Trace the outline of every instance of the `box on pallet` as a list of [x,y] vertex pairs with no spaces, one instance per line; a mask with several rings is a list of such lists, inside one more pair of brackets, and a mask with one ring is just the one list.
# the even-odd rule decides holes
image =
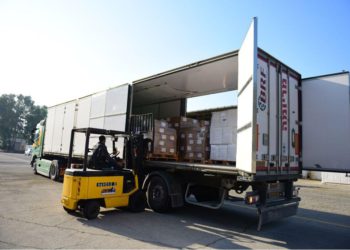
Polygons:
[[237,109],[230,109],[226,110],[212,113],[212,116],[210,128],[210,160],[229,161],[236,161],[236,151],[237,129]]
[[187,127],[189,128],[183,128],[179,130],[180,132],[179,146],[181,155],[180,155],[183,159],[188,160],[204,160],[208,159],[209,155],[209,144],[208,127],[191,127],[193,128]]
[[236,161],[236,144],[230,144],[226,145],[211,145],[210,148],[210,158],[211,160],[222,161]]
[[179,117],[172,117],[167,119],[167,121],[171,124],[173,128],[179,129],[184,128],[188,128],[199,127],[200,123],[197,119],[189,118],[181,116]]
[[177,134],[176,129],[170,127],[167,121],[163,120],[154,120],[154,129],[153,150],[152,154],[160,154],[165,155],[163,154],[171,155],[175,157],[177,152],[176,147],[177,149]]

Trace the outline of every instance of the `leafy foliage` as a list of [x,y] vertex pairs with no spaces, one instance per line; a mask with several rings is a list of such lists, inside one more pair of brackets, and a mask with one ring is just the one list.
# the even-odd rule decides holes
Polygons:
[[31,132],[35,127],[38,122],[46,117],[47,113],[47,107],[35,105],[33,101],[30,96],[17,95],[11,94],[4,94],[0,96],[0,139],[2,143],[0,145],[3,149],[10,150],[13,148],[14,141],[16,138],[25,139],[30,144]]

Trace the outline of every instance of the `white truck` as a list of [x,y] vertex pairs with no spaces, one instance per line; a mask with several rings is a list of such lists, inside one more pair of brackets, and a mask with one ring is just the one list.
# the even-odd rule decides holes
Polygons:
[[[175,207],[182,207],[185,202],[216,209],[221,207],[225,200],[245,200],[246,205],[256,205],[259,216],[259,226],[270,221],[296,214],[300,202],[293,184],[300,176],[302,168],[301,121],[301,75],[257,46],[257,19],[254,18],[240,49],[236,51],[231,52],[145,78],[98,93],[49,108],[46,121],[38,125],[34,146],[32,164],[36,172],[58,179],[66,167],[71,128],[91,127],[124,131],[135,133],[135,120],[146,113],[157,119],[173,116],[186,116],[186,99],[193,97],[234,90],[238,90],[237,121],[236,161],[234,166],[173,161],[144,160],[142,165],[143,181],[143,188],[146,192],[150,208],[158,212],[163,212]],[[74,156],[78,162],[83,150],[83,137],[74,141]],[[240,195],[233,197],[231,191],[235,191]],[[123,149],[123,142],[120,142],[119,149]],[[148,124],[148,128],[152,128],[152,124]],[[242,198],[243,191],[246,195]]]

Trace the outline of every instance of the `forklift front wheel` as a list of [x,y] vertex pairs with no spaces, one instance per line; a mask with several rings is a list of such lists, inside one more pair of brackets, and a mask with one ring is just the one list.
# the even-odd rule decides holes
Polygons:
[[75,212],[74,210],[70,209],[67,208],[63,206],[63,209],[69,214],[71,214]]
[[36,159],[33,163],[33,170],[34,174],[38,174],[37,169],[37,164]]
[[90,220],[91,219],[96,219],[100,211],[100,205],[99,201],[95,200],[87,200],[84,204],[82,208],[82,213],[84,217]]
[[142,212],[145,210],[146,202],[146,198],[144,192],[143,192],[139,190],[137,191],[129,197],[129,201],[128,210],[130,210],[132,212]]

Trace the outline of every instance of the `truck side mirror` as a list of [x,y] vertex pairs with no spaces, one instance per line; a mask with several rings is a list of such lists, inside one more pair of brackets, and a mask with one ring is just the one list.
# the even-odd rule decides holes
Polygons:
[[37,130],[35,128],[31,130],[30,141],[33,145],[34,142],[35,132]]

